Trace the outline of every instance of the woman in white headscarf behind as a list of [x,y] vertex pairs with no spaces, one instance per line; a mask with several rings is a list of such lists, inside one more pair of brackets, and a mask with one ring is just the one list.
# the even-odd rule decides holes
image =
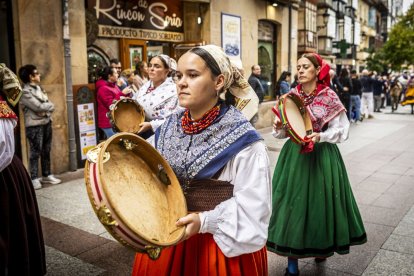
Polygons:
[[144,109],[145,113],[145,122],[141,123],[139,133],[142,137],[147,138],[152,135],[157,128],[164,122],[165,118],[175,111],[178,107],[177,91],[176,86],[171,77],[175,72],[177,65],[176,61],[168,56],[163,54],[161,54],[152,58],[148,66],[148,71],[149,81],[145,83],[133,97]]
[[[177,220],[177,227],[187,227],[182,241],[177,245],[163,249],[158,260],[151,260],[147,254],[137,252],[133,269],[133,275],[267,275],[267,254],[264,246],[267,238],[267,230],[271,212],[271,188],[268,156],[263,140],[245,116],[253,116],[257,110],[257,96],[236,68],[232,67],[228,58],[220,47],[212,45],[195,47],[180,58],[175,79],[177,85],[179,104],[186,109],[171,114],[155,132],[154,138],[149,140],[170,164],[179,180],[185,195],[189,214]],[[248,111],[252,102],[253,109],[246,113],[240,112],[235,106]]]

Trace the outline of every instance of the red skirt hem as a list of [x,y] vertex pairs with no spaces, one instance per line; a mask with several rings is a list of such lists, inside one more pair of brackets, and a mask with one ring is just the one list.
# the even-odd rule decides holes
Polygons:
[[215,242],[211,234],[198,234],[187,240],[182,242],[175,246],[163,249],[161,253],[160,258],[154,261],[149,258],[147,254],[141,253],[136,254],[132,275],[136,276],[147,275],[210,275],[253,275],[268,275],[267,252],[265,247],[255,252],[230,258],[225,256]]

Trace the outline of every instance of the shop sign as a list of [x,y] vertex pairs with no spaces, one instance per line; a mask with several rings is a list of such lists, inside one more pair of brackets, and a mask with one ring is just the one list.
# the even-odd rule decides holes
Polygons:
[[99,29],[98,36],[102,37],[123,38],[135,39],[150,40],[164,41],[175,42],[179,42],[184,41],[184,34],[175,32],[168,32],[152,30],[140,29],[136,29],[120,27],[111,26],[99,25]]
[[[183,41],[183,32],[184,28],[183,24],[182,3],[180,0],[170,0],[165,2],[150,0],[87,0],[87,10],[96,17],[99,28],[99,36],[109,37],[110,36],[126,38],[135,38],[139,39],[171,41],[170,37],[173,37],[172,41]],[[178,33],[175,39],[172,33]]]

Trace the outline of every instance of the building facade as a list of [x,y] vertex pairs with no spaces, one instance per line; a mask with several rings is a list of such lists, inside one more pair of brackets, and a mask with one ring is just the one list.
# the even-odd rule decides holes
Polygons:
[[[111,58],[120,58],[124,69],[134,67],[136,60],[148,60],[151,56],[161,53],[167,54],[176,58],[194,45],[207,44],[215,44],[223,47],[232,59],[242,61],[246,77],[250,76],[252,64],[260,64],[263,70],[263,84],[267,89],[266,100],[260,107],[260,120],[256,123],[257,128],[271,126],[273,119],[270,108],[274,103],[274,86],[281,72],[296,67],[298,38],[298,1],[231,0],[227,1],[211,0],[176,1],[128,0],[99,0],[25,1],[0,0],[1,13],[6,24],[0,27],[0,36],[6,41],[0,49],[0,59],[16,72],[22,65],[30,63],[36,65],[42,74],[41,84],[56,107],[53,117],[52,173],[59,173],[80,167],[85,157],[86,149],[98,140],[96,129],[85,130],[89,125],[82,120],[84,107],[88,112],[93,110],[93,83],[96,78],[96,68],[101,65],[108,65]],[[25,136],[24,121],[21,113],[20,120],[20,131],[21,141],[19,150],[26,165],[28,152]]]

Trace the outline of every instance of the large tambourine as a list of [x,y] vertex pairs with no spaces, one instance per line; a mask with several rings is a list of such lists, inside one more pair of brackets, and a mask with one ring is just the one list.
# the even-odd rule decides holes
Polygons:
[[110,106],[110,110],[107,115],[113,127],[117,132],[121,132],[138,133],[139,129],[140,129],[139,125],[145,120],[145,116],[144,109],[138,104],[136,100],[129,98],[125,98],[119,100],[115,102]]
[[305,136],[312,134],[313,129],[311,120],[308,112],[301,98],[297,95],[293,93],[288,93],[279,100],[279,104],[277,108],[273,108],[273,111],[278,115],[281,120],[283,127],[286,131],[286,133],[292,140],[294,142],[298,144],[304,145],[311,140]]
[[110,234],[122,244],[140,252],[146,252],[153,260],[158,258],[162,248],[176,244],[183,238],[185,227],[176,228],[176,221],[187,214],[186,200],[178,180],[172,169],[162,156],[146,141],[134,134],[128,133],[118,133],[88,152],[88,159],[85,165],[85,176],[87,192],[93,208],[100,221]]

